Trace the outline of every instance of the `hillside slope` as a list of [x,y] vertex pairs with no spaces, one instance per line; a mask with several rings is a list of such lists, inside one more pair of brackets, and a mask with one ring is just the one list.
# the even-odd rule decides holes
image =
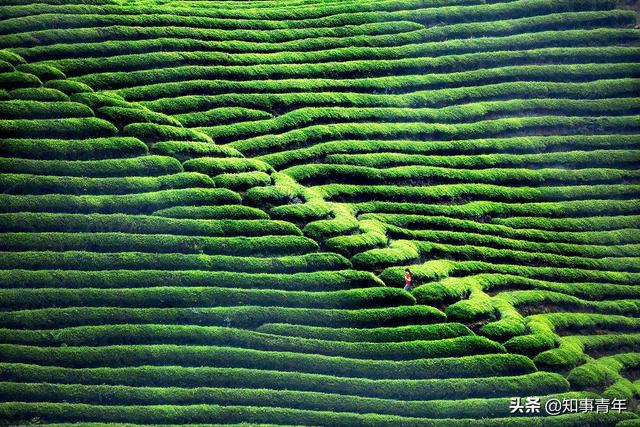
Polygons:
[[[4,0],[0,12],[0,416],[7,424],[204,424],[473,426],[637,426],[640,380],[640,30],[634,29],[636,14],[612,0],[449,0],[357,1],[335,0],[184,1],[174,0]],[[630,410],[601,413],[570,409],[555,417],[543,411],[549,400],[625,399]],[[511,413],[511,398],[541,396],[542,411]],[[407,265],[418,287],[410,294],[402,289]]]

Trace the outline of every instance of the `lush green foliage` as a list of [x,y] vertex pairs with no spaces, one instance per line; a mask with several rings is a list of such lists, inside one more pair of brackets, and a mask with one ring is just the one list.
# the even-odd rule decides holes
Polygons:
[[162,141],[152,144],[151,151],[155,154],[174,157],[181,161],[188,160],[197,157],[242,157],[241,153],[231,147],[206,143],[190,141]]
[[[2,139],[0,143],[0,156],[7,158],[13,157],[26,159],[43,160],[98,160],[116,157],[136,157],[148,154],[147,146],[138,139],[126,137],[115,137],[111,138],[98,138],[74,140],[60,139]],[[14,172],[25,173],[43,170],[43,163],[36,167],[17,169]],[[60,165],[58,171],[65,175],[72,175],[67,167]],[[3,166],[3,170],[9,171],[8,165],[16,163],[5,160]],[[89,169],[93,170],[98,164],[93,163]],[[126,168],[134,169],[133,165],[126,165]],[[179,166],[171,171],[180,171]],[[56,169],[52,168],[51,173]]]
[[252,273],[217,271],[187,270],[113,270],[91,271],[69,270],[3,270],[0,280],[0,288],[40,288],[138,288],[153,287],[167,282],[177,287],[211,286],[233,288],[243,283],[251,283],[254,289],[302,290],[311,292],[382,286],[382,282],[371,273],[352,270],[341,270],[288,274],[266,273]]
[[188,205],[227,204],[239,202],[239,196],[227,189],[190,188],[174,190],[164,190],[148,193],[143,193],[120,195],[97,195],[93,196],[53,195],[28,195],[22,196],[0,195],[0,212],[33,212],[104,213],[149,213],[161,209],[179,205]]
[[64,177],[56,176],[21,174],[3,174],[0,178],[0,191],[6,194],[48,194],[52,193],[61,194],[126,194],[158,191],[170,189],[206,187],[214,187],[214,181],[209,177],[202,174],[186,172],[169,175],[163,175],[155,177],[131,177],[127,178],[117,177],[108,178]]
[[[0,10],[0,416],[1,425],[276,425],[539,426],[620,427],[638,422],[640,327],[640,51],[636,9],[626,0],[289,0],[233,1],[5,0]],[[512,397],[551,399],[626,399],[631,410],[606,414],[575,411],[555,416],[510,411]]]

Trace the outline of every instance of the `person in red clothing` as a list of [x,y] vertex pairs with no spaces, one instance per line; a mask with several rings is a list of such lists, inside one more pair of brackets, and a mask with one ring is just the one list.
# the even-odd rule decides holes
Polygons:
[[412,280],[412,274],[409,268],[405,268],[405,283],[404,290],[408,292],[412,291],[413,287]]

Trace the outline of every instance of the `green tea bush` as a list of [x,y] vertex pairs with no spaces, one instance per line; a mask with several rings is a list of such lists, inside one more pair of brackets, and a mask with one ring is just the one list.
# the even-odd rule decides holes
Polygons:
[[[412,33],[424,27],[418,23],[407,21],[381,21],[343,27],[310,27],[298,29],[264,31],[258,30],[226,30],[215,28],[205,28],[170,26],[161,27],[149,26],[134,28],[122,25],[113,26],[107,34],[91,27],[66,29],[62,32],[58,29],[47,29],[34,32],[24,33],[22,38],[10,33],[3,36],[2,45],[9,45],[29,58],[53,59],[67,56],[71,53],[75,53],[79,56],[84,52],[88,56],[105,55],[117,48],[119,53],[141,53],[161,49],[173,51],[172,47],[177,46],[187,47],[216,46],[217,50],[224,51],[234,48],[252,51],[267,51],[298,50],[288,48],[305,42],[311,46],[327,47],[321,41],[337,43],[342,39],[352,40],[387,35],[401,37],[407,32]],[[74,51],[63,41],[71,41],[79,48]],[[605,15],[619,15],[621,11],[600,12]],[[125,47],[116,40],[129,40]],[[216,41],[221,41],[225,43],[211,44]],[[53,47],[52,43],[60,44]],[[45,44],[49,49],[43,49]]]
[[[526,16],[521,18],[516,15],[502,21],[494,21],[490,27],[481,22],[470,22],[426,28],[412,21],[384,21],[344,27],[327,27],[266,31],[244,30],[239,31],[188,27],[160,27],[146,26],[135,28],[124,26],[115,26],[107,36],[97,28],[70,28],[63,31],[56,29],[41,30],[36,33],[21,33],[22,38],[10,33],[3,37],[7,46],[33,46],[37,40],[48,48],[14,49],[29,58],[44,58],[61,56],[61,52],[67,52],[95,56],[96,52],[105,53],[110,45],[121,46],[115,43],[85,47],[77,41],[89,42],[110,39],[119,39],[149,41],[163,37],[171,41],[189,37],[193,39],[227,41],[226,45],[220,45],[221,51],[227,46],[238,46],[234,50],[246,49],[252,51],[310,50],[332,46],[347,38],[340,46],[405,44],[421,40],[435,40],[475,37],[486,35],[504,35],[546,29],[584,28],[588,26],[621,26],[635,22],[635,16],[628,10],[601,10],[590,12],[580,8],[579,12],[566,11],[539,16]],[[64,46],[49,46],[53,43],[73,42],[80,45],[82,50],[74,51]],[[140,51],[142,44],[129,47],[124,52]],[[148,46],[166,46],[169,41],[152,43]],[[262,42],[266,47],[256,46],[252,42]],[[478,10],[466,10],[471,14]]]
[[186,161],[183,165],[185,170],[203,173],[213,176],[225,173],[230,173],[251,172],[255,171],[264,172],[269,172],[273,169],[269,165],[259,160],[240,158],[224,158],[203,157]]
[[51,80],[66,79],[65,74],[57,68],[53,66],[45,64],[21,64],[16,67],[16,70],[25,73],[31,74],[37,76],[41,81],[45,82]]
[[323,201],[311,201],[306,203],[288,204],[274,207],[269,210],[270,215],[276,218],[292,221],[307,222],[323,219],[329,219],[333,214],[331,205]]
[[[313,425],[328,421],[333,425],[366,425],[372,423],[384,426],[402,425],[417,426],[444,424],[455,427],[462,426],[492,426],[508,423],[514,426],[590,427],[613,426],[626,421],[635,421],[634,415],[628,412],[590,413],[567,414],[551,417],[528,417],[486,418],[478,419],[474,417],[457,419],[453,418],[426,418],[422,419],[391,415],[366,414],[362,415],[349,412],[316,411],[281,408],[262,408],[258,411],[252,406],[187,405],[145,406],[113,406],[60,403],[21,403],[14,406],[3,404],[0,408],[5,418],[21,420],[26,414],[37,413],[39,418],[49,421],[62,421],[69,423],[75,420],[94,420],[100,423],[84,423],[89,426],[100,425],[132,419],[140,423],[147,423],[171,425],[182,425],[186,422],[215,422],[226,423],[230,422],[263,424],[275,421],[281,424]],[[454,413],[454,409],[446,413]]]
[[[132,4],[106,0],[6,0],[0,11],[0,260],[0,419],[10,424],[249,424],[290,425],[614,426],[634,423],[640,334],[639,199],[640,118],[637,14],[616,0],[413,0],[209,2],[141,0]],[[619,414],[573,413],[555,417],[510,413],[510,398],[538,396],[542,399],[623,398],[632,408]],[[416,287],[410,294],[401,289],[409,265]]]
[[269,256],[298,255],[308,253],[318,249],[318,245],[312,240],[298,236],[212,237],[179,236],[164,234],[93,233],[5,233],[0,248],[5,251],[28,251],[32,250],[49,251],[62,251],[73,250],[103,252],[124,252],[131,251],[155,253],[174,253],[215,254],[245,256]]
[[153,215],[169,218],[198,219],[208,219],[212,220],[221,219],[270,219],[269,215],[260,209],[239,205],[224,205],[222,206],[202,206],[198,207],[184,206],[179,206],[163,209],[153,212]]
[[75,93],[70,96],[70,99],[75,102],[79,102],[87,105],[95,110],[107,106],[113,106],[127,108],[136,108],[144,110],[146,108],[137,104],[128,102],[121,96],[112,92],[102,92],[98,93],[90,92],[81,92],[79,93]]
[[586,354],[621,353],[631,352],[635,351],[640,343],[640,334],[618,334],[614,335],[576,336],[567,337],[563,337],[558,348],[545,351],[539,354],[535,358],[536,366],[543,367],[547,370],[568,370],[586,362],[587,358]]
[[[291,12],[288,8],[231,10],[223,8],[210,11],[190,8],[166,8],[162,6],[141,4],[130,8],[128,14],[120,14],[121,9],[116,5],[100,5],[100,7],[87,5],[68,5],[68,12],[75,20],[68,19],[66,15],[59,16],[53,13],[59,9],[54,6],[41,5],[35,10],[43,15],[28,16],[26,8],[12,8],[4,12],[9,19],[0,30],[1,34],[16,32],[20,30],[26,32],[52,27],[51,22],[54,16],[62,28],[91,27],[99,23],[103,26],[112,25],[147,26],[151,24],[162,26],[212,27],[228,30],[268,30],[342,26],[360,24],[384,20],[404,20],[417,14],[411,10],[401,10],[394,2],[384,3],[377,4],[373,3],[365,5],[366,9],[360,15],[352,5],[324,5],[319,8],[309,7]],[[461,19],[457,7],[446,8],[418,8],[426,17],[442,19],[448,16],[452,19]],[[477,0],[464,0],[462,1],[442,1],[430,6],[446,6],[460,4],[478,4]],[[503,8],[497,7],[493,13],[509,16],[518,12],[515,7]],[[537,5],[536,10],[549,10],[545,5]],[[420,7],[423,2],[412,2],[411,7]],[[481,12],[470,7],[470,11]],[[239,17],[244,18],[236,23]],[[590,4],[586,9],[592,9]],[[478,17],[484,16],[482,12]]]
[[[508,249],[528,252],[545,253],[573,256],[591,257],[595,258],[611,256],[616,257],[635,256],[639,254],[640,245],[634,244],[623,244],[613,248],[610,241],[608,246],[554,242],[546,242],[542,243],[524,240],[504,238],[490,235],[452,231],[410,230],[388,225],[385,229],[391,238],[420,240],[436,243],[470,245],[492,247],[498,249]],[[638,233],[634,231],[630,238],[637,237]]]
[[302,273],[279,274],[275,273],[254,273],[192,270],[175,271],[167,270],[115,270],[93,271],[63,270],[3,270],[0,280],[0,288],[135,288],[154,287],[168,282],[177,287],[213,286],[217,287],[236,288],[239,283],[250,283],[253,289],[263,289],[296,290],[313,292],[322,291],[345,290],[355,288],[378,287],[384,285],[376,276],[369,272],[350,270],[342,270]]
[[8,50],[0,50],[0,59],[4,61],[8,62],[15,66],[25,63],[25,60],[19,55],[15,53]]
[[98,111],[100,115],[106,118],[111,122],[121,128],[133,123],[150,123],[162,125],[166,125],[176,127],[182,127],[181,123],[169,116],[162,114],[136,108],[128,108],[113,106],[108,106],[106,107],[101,107]]
[[496,263],[512,263],[518,265],[542,265],[559,267],[580,268],[590,270],[632,272],[640,271],[637,265],[637,257],[633,256],[625,257],[613,257],[591,258],[579,256],[570,256],[542,253],[528,252],[506,249],[495,249],[483,246],[459,245],[453,245],[412,241],[421,252],[426,253],[433,257],[442,257],[467,260],[474,259]]
[[[371,413],[400,415],[410,417],[440,417],[473,418],[482,414],[486,417],[513,416],[508,411],[510,400],[506,398],[478,399],[471,399],[463,401],[427,400],[406,401],[352,396],[325,393],[282,390],[222,388],[202,387],[195,389],[175,387],[141,387],[98,385],[81,385],[30,383],[6,383],[1,385],[0,392],[4,396],[16,396],[25,402],[34,402],[42,400],[44,396],[48,396],[48,401],[58,402],[68,395],[67,402],[111,404],[153,404],[157,402],[168,404],[208,404],[239,405],[259,403],[261,407],[273,407],[324,410],[335,412]],[[548,398],[567,399],[595,398],[596,394],[584,392],[572,392],[541,397],[540,401],[543,405]],[[523,417],[529,420],[533,417]]]
[[549,322],[552,326],[554,331],[560,335],[575,334],[583,335],[594,334],[598,331],[605,331],[608,333],[636,333],[640,332],[640,319],[625,316],[593,313],[548,313],[539,316],[544,316],[545,321]]
[[182,162],[198,157],[243,157],[240,152],[228,146],[191,141],[161,141],[152,145],[151,152],[155,154],[174,157]]
[[276,118],[243,122],[232,124],[198,128],[218,141],[227,141],[247,138],[267,134],[275,134],[321,123],[352,122],[422,122],[457,123],[480,119],[486,117],[499,117],[516,113],[533,112],[540,115],[545,114],[572,115],[629,114],[639,111],[640,100],[635,98],[623,98],[591,100],[577,100],[534,98],[525,100],[519,99],[513,100],[482,102],[450,106],[438,109],[422,108],[376,108],[304,107],[281,115]]
[[[121,214],[80,214],[36,213],[20,212],[1,214],[0,230],[4,231],[23,232],[55,231],[68,232],[116,232],[140,234],[167,234],[220,237],[284,235],[303,235],[294,224],[276,220],[206,220],[162,217],[138,214],[133,215]],[[213,189],[201,190],[193,189],[199,191],[191,194],[201,194],[210,196],[208,207],[214,200],[216,195],[220,198],[229,197],[235,200],[220,205],[226,205],[235,201],[239,202],[239,197],[227,189]],[[172,192],[166,191],[164,195],[169,196]],[[193,206],[185,205],[188,209]]]
[[633,229],[637,228],[640,223],[640,216],[636,215],[606,216],[594,216],[586,218],[564,218],[560,219],[550,218],[529,217],[507,218],[496,218],[495,223],[516,228],[532,228],[530,224],[535,223],[537,228],[543,230],[567,232],[570,231],[577,231],[586,229],[591,230],[608,230]]
[[[338,27],[346,25],[355,25],[374,21],[393,20],[397,21],[414,20],[421,22],[436,21],[446,23],[465,22],[473,20],[485,20],[490,17],[502,19],[548,13],[581,10],[606,10],[614,8],[616,3],[612,1],[597,3],[587,1],[579,4],[561,1],[551,5],[542,1],[537,1],[525,6],[518,4],[496,4],[486,8],[477,5],[478,1],[442,1],[425,3],[418,1],[414,1],[400,7],[394,2],[365,3],[362,10],[348,4],[323,5],[319,7],[306,7],[292,11],[286,8],[255,9],[251,8],[234,10],[224,8],[211,11],[198,10],[194,18],[192,9],[173,8],[169,9],[157,6],[139,5],[130,10],[136,14],[120,16],[112,14],[120,9],[114,6],[91,7],[86,5],[70,6],[70,10],[83,17],[68,27],[85,26],[90,27],[95,20],[95,14],[101,12],[106,15],[102,20],[112,24],[125,23],[131,25],[148,23],[145,14],[171,11],[173,15],[163,14],[154,23],[167,25],[180,23],[184,26],[203,27],[211,26],[224,29],[255,29],[270,30],[284,28],[290,29],[312,27]],[[58,9],[43,4],[37,10],[43,14],[41,19],[19,19],[26,11],[19,12],[21,8],[7,9],[7,17],[16,17],[2,27],[2,34],[14,32],[16,26],[21,25],[22,31],[34,30],[46,25],[51,18],[46,13]],[[245,18],[239,22],[233,21],[239,17]],[[235,18],[227,20],[223,18]]]
[[[449,276],[463,276],[481,273],[495,273],[516,275],[536,279],[561,282],[589,282],[610,284],[633,285],[640,283],[640,274],[633,272],[603,271],[574,268],[569,267],[533,266],[514,264],[502,264],[479,261],[453,261],[449,259],[437,259],[428,261],[419,265],[415,265],[411,268],[416,282],[427,283],[436,280],[440,280]],[[402,267],[389,267],[380,274],[381,279],[391,286],[402,286],[404,282]]]
[[45,83],[44,87],[58,90],[70,96],[77,93],[84,93],[93,92],[93,89],[87,85],[81,82],[65,79],[63,80],[50,80]]
[[[344,14],[356,12],[376,12],[380,11],[399,12],[409,9],[431,8],[453,6],[466,6],[478,4],[477,1],[442,0],[429,2],[419,1],[411,1],[401,6],[391,1],[373,2],[364,2],[361,8],[357,8],[349,4],[324,4],[319,6],[310,4],[292,2],[297,6],[296,10],[292,11],[285,7],[274,7],[270,4],[254,6],[250,5],[243,5],[230,8],[226,5],[219,9],[213,10],[204,10],[196,9],[192,12],[197,16],[214,18],[239,18],[263,21],[269,24],[271,20],[285,19],[294,21],[299,20],[319,19],[322,23],[326,17],[335,14]],[[119,10],[111,5],[93,1],[78,3],[72,0],[69,10],[77,14],[87,14],[99,12],[112,13]],[[153,8],[144,2],[129,10],[138,14],[154,11],[161,12],[173,11],[178,16],[188,15],[184,8],[168,9],[162,6]],[[16,6],[6,8],[3,14],[3,18],[15,18],[29,15],[27,8]],[[53,6],[59,2],[55,1],[39,5],[34,9],[40,13],[51,13],[57,11],[59,7]],[[284,2],[285,6],[292,3]],[[399,13],[399,18],[405,14]],[[289,26],[299,26],[293,23]],[[16,4],[23,4],[19,0]],[[15,0],[8,4],[13,5]],[[311,20],[310,24],[317,23]],[[346,20],[349,17],[341,17]],[[608,4],[603,7],[607,8]]]
[[350,261],[339,255],[331,253],[314,253],[298,256],[290,256],[269,258],[247,257],[241,257],[222,255],[199,255],[172,253],[149,253],[135,252],[101,253],[78,251],[55,252],[47,251],[26,251],[24,252],[3,252],[3,267],[10,269],[73,269],[86,270],[125,269],[140,270],[151,269],[166,270],[170,269],[239,271],[244,272],[263,272],[284,273],[307,272],[318,270],[346,269],[351,267]]
[[516,336],[521,336],[527,332],[527,327],[525,318],[512,306],[507,302],[499,298],[495,298],[493,303],[498,320],[487,323],[479,329],[479,334],[486,337],[500,342],[504,342]]
[[[509,65],[505,66],[499,64],[489,69],[475,69],[463,70],[450,73],[426,74],[402,74],[390,76],[353,78],[349,76],[343,79],[327,78],[272,80],[191,80],[175,82],[151,83],[133,87],[120,89],[116,92],[132,101],[152,101],[160,98],[183,97],[190,95],[216,95],[233,92],[272,93],[328,91],[341,92],[347,90],[365,93],[385,92],[400,93],[429,89],[434,90],[449,86],[473,86],[483,84],[522,80],[527,81],[579,81],[618,78],[638,77],[633,63],[623,62],[603,65],[598,63],[584,64],[577,68],[569,64],[535,64],[535,66]],[[487,28],[486,23],[461,24],[471,25],[484,31],[491,31],[498,22],[492,21],[492,28]],[[335,39],[303,39],[299,42],[326,43],[335,43]],[[396,43],[398,38],[411,33],[384,35]],[[376,42],[372,37],[359,38],[366,43]],[[445,28],[435,26],[422,31],[437,31]],[[567,14],[557,14],[554,19],[563,20]],[[129,45],[118,44],[118,50],[126,49]],[[281,50],[284,43],[277,43],[272,45]],[[234,107],[221,107],[210,111],[220,110]],[[341,37],[338,42],[344,42],[349,40]],[[192,113],[186,112],[184,117],[191,117]],[[266,42],[252,46],[266,46]],[[205,118],[197,114],[194,118]],[[162,105],[172,108],[163,101]],[[621,12],[629,16],[629,12],[615,11]],[[206,101],[207,97],[199,99]],[[204,107],[197,110],[208,109]]]
[[90,108],[82,104],[67,102],[52,102],[24,101],[17,100],[13,101],[0,102],[0,115],[5,119],[22,119],[26,118],[33,119],[79,118],[82,117],[93,117],[94,113]]
[[152,143],[162,141],[168,141],[181,140],[194,141],[208,143],[213,143],[212,139],[203,133],[190,129],[180,127],[150,123],[133,123],[123,127],[123,135],[136,137],[147,143]]
[[[491,217],[491,223],[504,225],[514,228],[522,228],[546,230],[564,229],[579,231],[585,228],[589,230],[604,230],[631,227],[624,225],[632,222],[632,217],[617,217],[613,215],[628,215],[637,212],[632,208],[637,204],[636,200],[593,200],[570,200],[559,202],[542,202],[510,203],[490,201],[475,201],[455,205],[374,201],[355,204],[356,210],[362,214],[373,213],[431,216],[445,216],[457,218],[481,220],[485,216]],[[593,215],[606,215],[614,225],[613,227],[603,227],[604,222]],[[538,221],[542,225],[538,227],[532,226]],[[558,227],[561,223],[565,227]],[[561,222],[555,219],[562,218]]]
[[222,125],[243,121],[265,119],[272,118],[271,114],[265,111],[238,107],[223,107],[201,112],[194,112],[175,115],[174,118],[187,127]]
[[317,240],[325,240],[331,237],[344,234],[349,234],[356,231],[359,225],[357,221],[348,208],[337,206],[331,207],[334,218],[328,219],[322,219],[311,222],[305,225],[303,229],[303,233],[308,236]]
[[397,240],[391,243],[388,247],[377,249],[371,249],[353,256],[352,259],[354,266],[367,270],[380,270],[391,265],[404,264],[411,264],[420,257],[420,253],[417,247],[411,241]]
[[371,343],[382,342],[396,342],[422,340],[436,340],[469,335],[473,335],[472,331],[466,326],[459,323],[449,322],[448,323],[429,325],[415,325],[390,328],[378,328],[364,329],[319,327],[284,324],[267,324],[257,327],[257,331],[269,334],[323,340],[330,340],[346,342],[367,342]]
[[95,195],[81,196],[56,194],[52,195],[30,195],[24,196],[0,195],[0,212],[27,212],[106,213],[125,213],[138,214],[151,213],[160,209],[181,205],[193,205],[226,204],[239,203],[240,198],[237,194],[226,189],[198,188],[191,188],[187,189],[165,190],[153,192],[122,195]]
[[365,185],[433,185],[453,183],[479,183],[509,185],[575,185],[616,183],[624,180],[637,181],[640,175],[637,171],[633,171],[611,168],[584,168],[576,170],[570,170],[550,168],[539,169],[535,171],[517,168],[508,168],[472,170],[462,170],[453,168],[424,166],[417,165],[395,167],[384,169],[347,165],[315,164],[317,165],[301,165],[282,170],[302,184],[312,184],[336,182],[361,183]]
[[517,154],[534,154],[541,151],[551,154],[557,151],[582,151],[596,149],[637,149],[640,145],[640,139],[633,135],[568,135],[564,136],[537,136],[445,141],[380,140],[338,140],[321,143],[309,147],[258,156],[262,160],[278,168],[285,168],[300,163],[335,154],[391,153],[395,155],[399,153],[418,155],[480,155],[504,153]]
[[464,201],[479,200],[520,202],[541,201],[558,201],[584,199],[605,193],[610,198],[634,197],[636,192],[635,184],[623,185],[618,184],[610,185],[565,186],[541,187],[513,187],[484,184],[464,184],[438,185],[427,187],[411,187],[384,185],[370,186],[363,186],[344,184],[330,184],[316,187],[327,199],[337,202],[371,200],[382,200],[408,202],[455,202],[458,198]]
[[628,353],[616,355],[593,360],[572,370],[567,377],[573,388],[580,389],[602,389],[621,380],[620,371],[626,368],[636,369],[640,363],[640,353]]
[[[138,176],[157,176],[183,172],[182,165],[174,158],[163,156],[143,156],[123,159],[87,160],[72,161],[60,160],[39,160],[12,158],[0,158],[0,168],[6,173],[17,173],[39,175],[50,175],[69,176],[92,177],[96,178]],[[112,142],[117,144],[121,141],[117,139]],[[128,142],[135,140],[127,137]],[[36,144],[32,144],[36,150]]]
[[[639,127],[634,116],[611,116],[595,118],[560,116],[524,116],[493,119],[467,123],[449,124],[410,122],[411,123],[341,123],[322,125],[315,125],[274,135],[263,135],[232,142],[230,145],[247,155],[259,155],[303,147],[337,138],[344,139],[356,138],[365,139],[394,138],[439,139],[470,139],[480,135],[499,136],[521,133],[531,129],[544,129],[548,132],[557,132],[568,127],[573,127],[593,133],[605,133],[623,129],[627,132],[636,132]],[[336,156],[328,156],[328,160],[333,161]]]
[[42,84],[42,82],[37,76],[17,71],[12,71],[8,72],[0,72],[0,88],[9,90],[22,87],[25,88],[31,88],[40,87]]
[[227,188],[238,191],[242,191],[254,187],[271,185],[272,181],[270,176],[263,172],[256,171],[254,172],[228,173],[217,175],[212,179],[217,187]]
[[[364,77],[425,73],[446,73],[498,66],[534,65],[540,63],[539,59],[542,55],[549,62],[589,62],[593,63],[632,62],[637,61],[638,50],[620,47],[544,47],[536,49],[472,53],[431,58],[380,59],[373,62],[369,60],[356,60],[337,63],[303,64],[279,64],[236,66],[222,65],[214,66],[194,65],[171,68],[86,74],[76,79],[98,90],[111,90],[138,86],[146,84],[205,79],[211,80],[222,79],[248,80],[267,74],[271,79],[308,78],[349,78],[358,72]],[[227,102],[219,104],[200,104],[200,111],[221,106],[232,106]],[[262,109],[265,104],[258,102],[248,102],[244,107]],[[174,109],[174,113],[183,113],[189,111]],[[168,100],[157,103],[168,107]],[[181,108],[179,104],[172,108]],[[399,104],[387,106],[403,106]],[[357,96],[363,99],[368,97]]]
[[[147,146],[136,138],[124,137],[114,137],[110,138],[98,138],[74,140],[62,139],[1,139],[0,144],[0,156],[6,158],[19,158],[37,160],[99,160],[118,157],[122,158],[144,156],[148,154]],[[41,169],[39,168],[19,168],[15,170],[27,173]],[[3,168],[10,163],[4,160]],[[135,173],[133,167],[130,173]]]
[[46,102],[66,101],[70,101],[70,97],[61,91],[52,88],[40,87],[23,87],[25,88],[14,89],[9,92],[12,99],[19,100],[28,100]]
[[[410,232],[416,232],[420,234],[428,235],[429,231],[452,231],[494,235],[504,237],[509,239],[526,240],[533,242],[555,242],[603,245],[635,243],[639,236],[637,232],[629,230],[597,231],[586,231],[591,227],[582,227],[580,232],[560,232],[527,228],[513,228],[504,225],[491,223],[484,223],[463,219],[452,218],[447,216],[400,214],[383,214],[360,214],[360,218],[373,220],[399,227]],[[549,220],[545,218],[537,218],[543,223]],[[491,219],[495,222],[501,222],[501,218]],[[584,220],[588,223],[592,218]],[[514,218],[509,220],[518,221]]]
[[[262,358],[272,359],[262,351],[278,351],[277,356],[292,361],[300,356],[295,353],[303,353],[301,359],[324,370],[333,361],[337,366],[336,374],[361,377],[374,376],[378,378],[447,378],[451,376],[469,378],[534,373],[535,367],[530,359],[519,355],[493,354],[492,351],[499,347],[480,337],[459,337],[434,341],[420,341],[385,343],[352,343],[277,336],[238,329],[219,327],[152,325],[112,325],[69,328],[55,331],[55,339],[48,338],[53,331],[30,331],[0,330],[0,334],[9,342],[23,345],[15,346],[5,345],[5,354],[16,355],[24,352],[24,343],[32,346],[59,342],[62,347],[73,346],[77,353],[82,353],[82,346],[97,346],[86,349],[90,353],[92,349],[102,354],[115,351],[117,347],[126,345],[127,352],[135,357],[139,357],[133,344],[166,349],[176,345],[185,345],[201,353],[203,346],[211,346],[212,356],[217,357],[222,353],[245,349],[254,350],[245,353],[251,354],[258,350],[262,353]],[[43,350],[41,346],[35,353],[36,357]],[[313,362],[311,357],[318,355],[317,362]],[[479,354],[464,355],[474,351]],[[80,365],[81,361],[76,360],[75,364]],[[452,344],[448,349],[445,344]],[[374,373],[366,372],[373,369]]]
[[[275,185],[264,187],[255,187],[248,190],[245,194],[245,199],[248,204],[260,207],[264,209],[286,204],[299,205],[306,201],[305,192],[305,188],[298,184],[286,175],[277,173],[270,174]],[[317,202],[323,203],[322,199],[316,197]],[[286,179],[282,179],[283,175]]]
[[504,343],[505,346],[510,353],[523,354],[531,357],[547,350],[554,349],[557,345],[557,339],[552,336],[540,334],[523,334],[525,335],[516,336],[509,339]]
[[94,137],[102,137],[115,136],[117,133],[117,128],[110,123],[101,119],[90,117],[85,118],[80,118],[44,119],[24,120],[20,119],[14,120],[0,120],[0,137],[5,138],[36,138],[41,137],[79,139]]
[[[396,288],[378,287],[328,292],[319,292],[215,288],[217,287],[156,287],[140,289],[84,289],[80,294],[76,290],[58,289],[53,290],[29,289],[19,290],[1,289],[0,293],[6,301],[7,307],[15,310],[53,307],[110,307],[114,306],[147,308],[160,307],[227,306],[240,306],[247,305],[260,306],[361,309],[415,304],[415,299],[408,294]],[[453,355],[484,353],[505,351],[499,345],[483,337],[472,336],[445,342],[437,341],[428,345],[435,355],[441,354],[446,355],[448,350]],[[424,358],[428,356],[427,350],[422,349],[420,353]],[[248,265],[254,260],[244,258]],[[383,353],[387,358],[395,358]],[[376,357],[371,355],[367,353],[367,357]],[[414,357],[419,353],[415,350]]]
[[560,293],[547,291],[513,291],[501,293],[501,297],[522,310],[525,309],[533,310],[537,307],[545,306],[550,307],[563,307],[566,309],[572,309],[576,311],[592,311],[597,313],[626,315],[631,317],[636,316],[640,310],[640,303],[636,300],[589,301]]
[[111,384],[157,386],[179,386],[186,384],[209,387],[232,387],[240,381],[245,381],[248,388],[268,388],[274,390],[295,390],[345,394],[356,396],[414,400],[451,399],[452,392],[460,393],[458,399],[483,397],[487,398],[500,397],[509,397],[519,394],[531,396],[569,391],[567,381],[558,374],[542,372],[516,376],[503,376],[492,378],[458,378],[413,380],[399,379],[389,379],[375,380],[360,378],[343,378],[327,375],[232,368],[143,366],[143,367],[72,369],[61,367],[46,367],[24,364],[22,373],[10,364],[2,364],[3,377],[9,380],[14,377],[26,379],[38,375],[46,382],[62,382],[53,380],[67,374],[67,380],[87,384]]
[[[479,155],[441,156],[419,155],[391,153],[357,154],[343,154],[326,156],[328,162],[373,168],[391,167],[408,165],[413,166],[430,166],[450,168],[480,169],[477,171],[462,170],[457,173],[464,174],[472,174],[480,172],[485,168],[514,168],[533,165],[544,168],[549,168],[553,165],[560,165],[573,168],[591,168],[595,166],[614,168],[626,165],[630,165],[637,161],[638,150],[599,150],[559,152],[539,154],[485,154]],[[501,173],[499,169],[494,172],[488,171],[488,175]],[[572,171],[568,171],[568,179],[571,179]],[[357,168],[353,173],[357,173]]]
[[[0,312],[0,320],[4,327],[21,329],[30,328],[48,329],[75,326],[117,324],[176,324],[214,326],[229,326],[245,328],[254,328],[266,323],[287,323],[300,325],[319,326],[338,328],[347,327],[354,328],[387,327],[436,323],[444,322],[446,315],[432,306],[406,306],[357,310],[238,306],[240,307],[188,308],[134,308],[98,307],[54,308],[8,312]],[[329,270],[340,270],[337,265]]]
[[46,176],[23,174],[0,174],[0,191],[6,194],[47,194],[51,193],[83,195],[90,194],[126,194],[159,191],[171,189],[194,188],[203,188],[214,187],[214,183],[209,176],[196,173],[187,172],[156,177],[100,178]]
[[[457,289],[467,289],[472,286],[494,294],[505,291],[514,290],[548,290],[591,300],[601,300],[631,298],[636,297],[640,292],[635,286],[606,283],[597,283],[573,282],[567,283],[533,279],[512,274],[482,273],[461,278],[453,277],[443,279],[443,287],[450,291]],[[433,293],[434,285],[420,290],[426,298]],[[457,298],[461,296],[464,292],[455,294]],[[444,285],[445,280],[449,285]]]
[[388,244],[388,239],[384,227],[377,221],[364,220],[359,222],[359,234],[344,236],[338,236],[328,239],[325,243],[326,247],[331,250],[342,254],[346,256],[352,256],[357,253],[366,251],[371,249],[383,247]]

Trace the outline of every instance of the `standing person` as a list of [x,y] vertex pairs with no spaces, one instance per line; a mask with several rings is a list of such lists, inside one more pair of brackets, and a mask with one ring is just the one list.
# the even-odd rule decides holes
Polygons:
[[404,290],[410,293],[413,289],[412,278],[412,274],[409,268],[405,268],[405,283]]

